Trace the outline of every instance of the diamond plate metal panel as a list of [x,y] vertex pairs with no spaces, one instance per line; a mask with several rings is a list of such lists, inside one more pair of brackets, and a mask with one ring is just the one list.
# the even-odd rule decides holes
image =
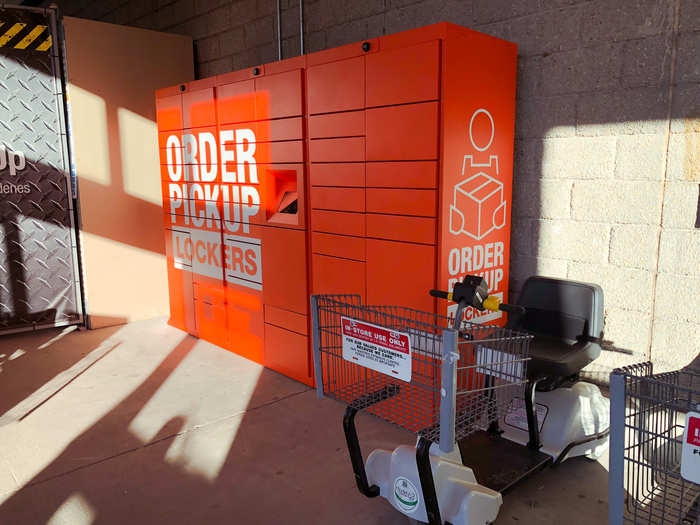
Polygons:
[[58,63],[52,55],[52,42],[56,41],[51,13],[12,8],[0,8],[0,330],[51,323],[64,323],[79,319],[81,310],[75,265],[76,250],[72,247],[70,192],[67,175],[68,163],[60,84],[60,71],[55,70]]

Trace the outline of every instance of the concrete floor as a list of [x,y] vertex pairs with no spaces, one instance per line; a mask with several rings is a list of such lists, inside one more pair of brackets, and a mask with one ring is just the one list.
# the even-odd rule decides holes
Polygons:
[[[407,521],[382,498],[368,500],[356,492],[340,424],[345,406],[330,400],[317,400],[314,390],[165,325],[163,318],[119,327],[93,331],[55,330],[0,338],[0,524],[174,523],[197,524],[359,524],[404,525]],[[596,462],[576,458],[532,478],[506,496],[496,524],[598,524],[607,522],[607,480],[606,459]],[[392,448],[398,444],[414,442],[412,435],[362,413],[357,422],[365,454],[375,448]]]

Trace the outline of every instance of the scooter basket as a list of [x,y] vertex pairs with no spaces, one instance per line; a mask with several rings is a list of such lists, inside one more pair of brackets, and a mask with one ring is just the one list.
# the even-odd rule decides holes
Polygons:
[[653,363],[647,362],[614,370],[610,378],[611,417],[610,452],[610,524],[663,524],[686,525],[698,523],[699,509],[700,485],[683,478],[681,468],[687,412],[699,412],[700,404],[700,375],[684,371],[653,374]]
[[[358,295],[318,295],[312,297],[312,312],[316,382],[319,396],[326,396],[343,402],[358,410],[363,409],[391,423],[451,449],[455,442],[475,431],[485,429],[509,410],[513,397],[524,398],[530,335],[503,328],[463,322],[458,331],[452,328],[453,322],[450,318],[399,306],[363,305]],[[375,345],[373,339],[380,339],[389,333],[389,341],[406,341],[410,343],[407,357],[387,346]],[[350,333],[360,334],[360,339],[353,337]]]

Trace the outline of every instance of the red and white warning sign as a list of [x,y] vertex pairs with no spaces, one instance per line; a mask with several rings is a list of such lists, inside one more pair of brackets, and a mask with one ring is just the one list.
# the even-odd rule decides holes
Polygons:
[[694,483],[700,483],[700,413],[694,412],[689,412],[686,417],[686,422],[683,439],[681,463],[681,476],[685,479]]
[[343,344],[343,358],[349,361],[407,382],[411,381],[412,357],[409,334],[394,331],[375,325],[355,320],[350,318],[341,317]]

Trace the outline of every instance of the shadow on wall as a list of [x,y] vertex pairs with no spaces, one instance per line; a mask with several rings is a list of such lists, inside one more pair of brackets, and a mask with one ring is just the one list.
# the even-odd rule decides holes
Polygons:
[[[78,178],[77,184],[80,203],[79,218],[81,231],[84,284],[92,328],[120,324],[127,320],[148,318],[168,314],[167,290],[161,197],[155,116],[154,89],[192,79],[191,41],[187,38],[66,17],[65,21],[68,88],[72,125],[72,158]],[[13,313],[36,310],[36,305],[27,303],[27,290],[20,285],[7,292]],[[26,264],[27,255],[20,249],[11,267],[12,283],[22,282],[34,273]],[[11,221],[1,242],[11,248],[23,244]],[[18,221],[40,219],[41,212],[31,208]],[[64,222],[54,236],[70,239],[70,232]],[[30,159],[39,171],[52,168],[41,159]],[[32,315],[49,321],[52,309]]]
[[[19,172],[36,192],[41,192],[40,198],[29,194],[29,206],[22,195],[10,195],[5,207],[12,214],[3,217],[0,232],[0,248],[7,256],[9,280],[0,284],[0,301],[6,296],[0,312],[11,329],[17,320],[23,325],[39,325],[68,320],[75,317],[79,309],[70,292],[58,294],[55,290],[60,286],[71,287],[74,276],[72,260],[66,257],[71,246],[70,215],[66,195],[60,190],[68,174],[32,147],[23,153],[25,169]],[[101,246],[108,245],[131,247],[160,258],[163,276],[165,272],[159,180],[154,181],[158,203],[128,193],[129,188],[123,178],[122,158],[127,153],[121,151],[122,133],[134,132],[134,126],[122,130],[123,121],[133,122],[136,117],[122,118],[127,109],[106,105],[98,95],[91,95],[102,102],[103,112],[91,113],[93,134],[110,133],[109,140],[91,150],[109,156],[110,162],[103,173],[106,185],[79,176],[82,216],[88,218],[82,225],[83,234],[101,239]],[[157,140],[154,121],[139,116],[141,128],[147,127],[142,121],[149,123],[152,140],[142,142],[138,158],[150,155],[154,157],[153,166],[144,166],[149,171],[158,172],[158,160],[153,148]],[[88,264],[88,273],[105,270],[96,266],[114,265],[106,271],[117,275],[124,262],[118,259]],[[93,309],[98,326],[124,323],[125,315],[100,315],[99,306]],[[43,261],[32,249],[33,243],[43,247],[47,259]],[[44,71],[36,71],[33,79],[46,77]],[[87,96],[75,89],[75,100]],[[114,286],[124,286],[118,277],[114,279]],[[86,256],[89,263],[93,255],[89,250]],[[43,274],[43,269],[54,272],[49,276]],[[43,291],[42,284],[50,287],[52,291]],[[15,61],[9,57],[3,57],[8,64]],[[39,304],[46,304],[50,308],[38,309]],[[123,308],[114,313],[127,313],[128,309]],[[57,121],[57,117],[52,113],[48,116]],[[167,309],[153,315],[167,313]],[[128,259],[126,252],[120,257]],[[17,61],[17,67],[24,65]]]
[[[615,18],[615,22],[588,27],[580,38],[571,43],[553,35],[552,47],[570,51],[544,52],[547,43],[532,41],[515,20],[479,29],[519,42],[521,36],[519,64],[512,234],[511,293],[515,299],[527,276],[539,274],[601,284],[605,294],[607,352],[585,372],[594,380],[606,381],[611,367],[649,359],[652,347],[675,353],[675,369],[692,359],[692,328],[672,344],[667,333],[677,328],[668,318],[681,315],[660,298],[683,288],[675,283],[693,277],[693,252],[676,245],[674,256],[663,259],[665,233],[678,228],[690,236],[700,209],[697,186],[700,181],[700,88],[693,42],[700,25],[694,20],[689,3],[682,4],[687,12],[676,10],[676,2],[668,1]],[[556,28],[573,21],[580,21],[581,9],[574,7],[552,11],[543,15]],[[671,348],[685,340],[690,353]],[[597,21],[602,14],[591,12],[586,15]],[[608,8],[597,6],[595,10],[605,12]]]

